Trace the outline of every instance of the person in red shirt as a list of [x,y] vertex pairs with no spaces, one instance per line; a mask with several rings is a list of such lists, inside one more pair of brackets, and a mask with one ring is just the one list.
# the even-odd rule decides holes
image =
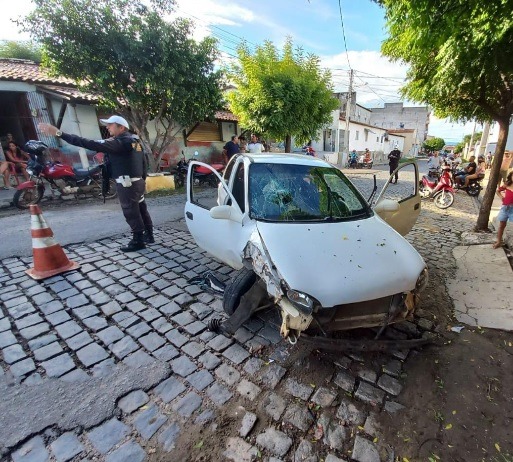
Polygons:
[[507,224],[507,221],[513,222],[513,170],[507,176],[504,186],[499,187],[498,190],[499,194],[503,197],[502,206],[497,217],[499,224],[497,235],[497,241],[493,244],[493,248],[496,249],[503,246],[503,234]]

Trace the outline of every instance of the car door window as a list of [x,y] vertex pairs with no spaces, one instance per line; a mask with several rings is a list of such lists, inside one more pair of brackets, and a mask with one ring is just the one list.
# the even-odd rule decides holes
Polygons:
[[237,168],[236,174],[233,181],[232,193],[243,214],[245,211],[245,186],[244,182],[245,182],[244,174],[245,170],[243,162],[240,162]]
[[[193,175],[189,182],[190,202],[193,204],[208,210],[218,205],[218,196],[228,197],[228,193],[226,185],[221,181],[218,188],[212,186],[209,182],[202,178]],[[213,171],[211,171],[210,175],[217,175],[212,168],[203,164],[201,165]],[[194,168],[195,164],[191,167]]]

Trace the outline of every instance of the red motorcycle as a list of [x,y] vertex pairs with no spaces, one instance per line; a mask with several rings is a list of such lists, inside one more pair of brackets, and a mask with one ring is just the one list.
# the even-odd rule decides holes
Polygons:
[[451,206],[454,201],[454,190],[449,166],[444,166],[440,175],[434,174],[435,173],[430,171],[430,173],[423,176],[419,186],[419,192],[422,198],[428,198],[433,199],[435,206],[441,209],[445,209]]
[[[207,168],[200,166],[196,166],[193,173],[193,178],[196,184],[201,185],[207,185],[213,187],[218,187],[218,182],[217,177]],[[174,175],[175,187],[178,188],[184,186],[187,176],[190,160],[186,160],[183,151],[182,154],[183,157],[172,171]],[[225,166],[223,163],[214,163],[210,165],[222,176]]]
[[[76,169],[61,162],[45,161],[45,154],[48,148],[43,142],[31,140],[27,142],[24,149],[30,156],[26,170],[32,178],[18,186],[13,198],[14,205],[20,209],[26,209],[32,204],[37,204],[42,200],[45,190],[45,182],[50,185],[52,194],[56,192],[63,196],[73,196],[77,197],[88,195],[95,197],[102,198],[102,164],[89,169]],[[110,186],[105,198],[112,198],[117,195],[116,190],[115,179],[109,179]]]

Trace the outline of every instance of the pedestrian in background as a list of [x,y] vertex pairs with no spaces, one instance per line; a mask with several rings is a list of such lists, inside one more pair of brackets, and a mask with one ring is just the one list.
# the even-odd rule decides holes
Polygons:
[[503,235],[508,221],[513,222],[513,171],[510,171],[506,178],[505,184],[497,189],[502,198],[502,206],[497,217],[499,224],[497,235],[497,239],[493,246],[494,250],[503,246]]
[[247,141],[245,136],[240,136],[239,139],[239,147],[240,153],[245,153],[247,149]]
[[129,124],[125,119],[115,114],[107,119],[100,119],[101,124],[106,125],[111,138],[97,141],[86,139],[75,135],[64,133],[56,127],[48,124],[39,124],[40,131],[47,135],[59,137],[70,144],[103,153],[111,169],[111,177],[115,179],[118,196],[124,216],[133,233],[133,238],[126,246],[120,247],[122,252],[131,252],[144,249],[146,243],[154,243],[153,226],[144,197],[147,168],[147,161],[137,137],[129,133]]
[[503,157],[502,163],[500,169],[500,177],[502,180],[503,184],[505,184],[509,169],[511,166],[513,158],[513,152],[511,151],[505,151]]
[[232,156],[239,153],[240,152],[239,143],[239,139],[237,135],[232,135],[231,140],[226,143],[223,149],[223,158],[225,165],[227,164]]
[[247,146],[249,153],[260,153],[264,152],[264,146],[260,143],[255,134],[252,134],[250,143]]
[[[389,162],[389,167],[390,175],[392,175],[394,171],[398,168],[401,155],[401,152],[395,147],[390,153],[388,156]],[[398,179],[398,172],[396,172],[395,175],[395,181],[390,182],[397,185]]]

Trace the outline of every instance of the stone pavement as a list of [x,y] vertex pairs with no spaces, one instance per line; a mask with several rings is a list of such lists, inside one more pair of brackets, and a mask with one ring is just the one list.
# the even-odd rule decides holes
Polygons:
[[[182,223],[173,223],[156,231],[156,244],[139,253],[123,254],[118,250],[122,240],[112,239],[66,247],[67,256],[81,263],[82,269],[37,283],[24,274],[32,259],[12,258],[0,261],[0,398],[3,416],[0,432],[0,459],[13,462],[54,461],[233,460],[262,460],[270,462],[300,460],[335,462],[349,458],[362,462],[389,460],[394,452],[384,441],[375,441],[377,416],[381,412],[401,412],[400,395],[405,382],[402,365],[412,356],[408,351],[339,354],[335,357],[316,352],[296,356],[298,349],[280,341],[276,311],[268,311],[247,322],[232,339],[207,331],[207,322],[222,313],[222,300],[187,280],[210,269],[227,282],[234,271],[214,261],[196,246]],[[442,212],[426,201],[418,223],[409,237],[433,270],[447,275],[456,268],[451,253],[462,232],[471,228],[476,216],[473,198],[459,195],[453,207]],[[390,338],[422,337],[435,329],[432,319],[418,318],[386,330]],[[207,448],[202,439],[214,434],[214,447]]]

